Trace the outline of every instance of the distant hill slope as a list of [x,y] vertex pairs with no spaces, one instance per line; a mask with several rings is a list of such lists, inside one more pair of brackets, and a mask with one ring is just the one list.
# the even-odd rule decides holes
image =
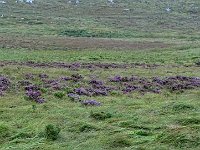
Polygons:
[[[124,0],[114,0],[112,4],[106,0],[80,0],[78,4],[77,4],[72,0],[71,3],[67,0],[34,0],[32,4],[28,3],[15,2],[15,0],[5,0],[6,4],[0,3],[0,34],[4,34],[8,33],[12,34],[37,35],[56,35],[77,36],[77,32],[81,32],[86,29],[86,33],[81,35],[81,37],[90,36],[90,31],[92,37],[117,37],[121,38],[128,37],[157,37],[161,36],[166,37],[175,37],[184,38],[188,36],[194,36],[194,38],[199,38],[200,20],[200,0]],[[73,33],[74,29],[79,31]],[[28,31],[27,28],[31,28]]]

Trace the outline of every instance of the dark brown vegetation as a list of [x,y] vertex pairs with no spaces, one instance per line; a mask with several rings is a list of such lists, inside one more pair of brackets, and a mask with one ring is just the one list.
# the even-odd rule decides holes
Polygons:
[[54,49],[62,50],[69,49],[98,49],[96,48],[109,49],[135,49],[139,50],[140,49],[147,49],[166,48],[171,46],[171,44],[168,44],[160,42],[136,42],[113,39],[91,38],[75,37],[77,38],[69,37],[44,37],[30,38],[17,36],[15,37],[8,37],[0,36],[0,48],[22,48],[38,50],[45,49],[43,50]]

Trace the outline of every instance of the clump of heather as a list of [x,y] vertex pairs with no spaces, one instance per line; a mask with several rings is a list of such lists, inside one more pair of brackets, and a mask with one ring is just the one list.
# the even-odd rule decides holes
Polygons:
[[122,89],[123,93],[130,93],[128,92],[136,91],[140,89],[140,87],[133,85],[126,84],[124,89]]
[[84,78],[83,77],[83,76],[77,73],[78,74],[73,74],[71,77],[71,79],[75,82],[79,81]]
[[30,80],[30,79],[34,79],[34,75],[32,73],[29,73],[24,75],[25,77],[25,79]]
[[101,103],[95,100],[85,100],[81,102],[83,104],[81,105],[90,106],[100,106],[101,104]]
[[97,89],[95,89],[93,95],[97,96],[102,95],[103,96],[107,96],[108,94],[109,93],[105,90]]
[[21,86],[27,86],[32,84],[30,81],[26,80],[20,80],[22,81],[18,81],[18,84]]
[[39,89],[40,89],[40,88],[34,85],[29,85],[31,86],[26,86],[25,88],[26,92],[26,96],[30,99],[38,103],[44,103],[45,101],[42,97],[41,98],[42,94]]
[[86,89],[89,91],[90,95],[95,96],[107,96],[108,94],[108,92],[104,89],[97,89],[89,88],[91,89]]
[[25,89],[27,91],[32,91],[30,90],[35,91],[39,91],[40,89],[38,86],[34,85],[28,85],[30,86],[26,86]]
[[96,85],[103,85],[103,81],[99,80],[92,79],[94,80],[90,80],[89,83],[89,84]]
[[61,84],[60,80],[56,79],[50,80],[44,79],[42,80],[45,88],[52,88],[54,90],[60,90],[66,86],[62,84]]
[[68,96],[72,101],[80,101],[80,96],[76,94],[72,93],[69,93]]
[[46,74],[39,74],[39,78],[43,79],[46,78],[50,77]]
[[110,78],[111,83],[112,82],[120,82],[122,78],[121,76],[116,76],[112,78]]
[[79,70],[77,69],[81,67],[81,64],[77,62],[78,63],[75,63],[71,64],[69,68],[72,70]]
[[114,82],[131,82],[135,80],[142,80],[140,78],[134,77],[124,77],[120,76],[116,76],[109,79],[111,80],[109,81]]
[[77,88],[73,91],[77,94],[80,95],[84,95],[89,96],[90,94],[86,89],[81,87],[82,88]]
[[155,82],[161,86],[171,90],[172,91],[182,90],[187,89],[193,89],[197,87],[200,87],[200,78],[196,77],[192,77],[180,76],[174,76],[170,77],[167,77],[163,79],[158,78],[154,78],[153,81],[154,82]]
[[0,76],[0,96],[3,96],[5,91],[9,88],[10,84],[10,83],[9,79],[3,76]]
[[59,79],[66,81],[72,80],[71,79],[71,77],[62,77]]

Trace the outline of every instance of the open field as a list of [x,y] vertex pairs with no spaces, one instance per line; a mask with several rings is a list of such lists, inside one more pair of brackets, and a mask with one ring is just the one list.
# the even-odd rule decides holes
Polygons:
[[[175,1],[145,0],[117,0],[112,4],[102,0],[82,0],[78,5],[62,0],[36,0],[31,4],[5,0],[6,4],[0,3],[0,140],[0,150],[170,150],[200,150],[200,31],[200,0],[179,0]],[[165,8],[171,8],[168,13]]]
[[55,50],[80,49],[124,49],[128,50],[133,49],[156,49],[160,49],[170,47],[170,44],[166,44],[162,42],[146,42],[128,41],[112,39],[82,38],[61,38],[57,37],[47,38],[43,37],[37,38],[33,38],[7,37],[0,37],[0,43],[2,47],[13,48],[23,48],[37,50],[46,49],[50,50],[51,49]]

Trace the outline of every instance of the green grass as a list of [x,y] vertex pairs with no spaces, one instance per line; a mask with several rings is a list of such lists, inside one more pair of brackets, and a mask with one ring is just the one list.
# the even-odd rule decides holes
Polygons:
[[[1,121],[1,128],[2,136],[7,136],[1,138],[1,149],[87,149],[125,149],[126,146],[129,149],[158,149],[156,148],[169,149],[198,149],[199,145],[199,119],[198,115],[200,106],[199,100],[200,96],[199,90],[190,90],[183,93],[175,94],[166,91],[160,94],[152,94],[148,93],[144,95],[137,93],[126,95],[119,94],[106,97],[93,97],[104,104],[100,107],[84,107],[77,103],[73,102],[67,97],[57,98],[52,94],[44,93],[47,103],[39,104],[24,99],[24,92],[20,89],[13,89],[4,96],[0,98],[2,103],[0,103]],[[186,67],[182,66],[165,68],[165,66],[153,70],[141,68],[123,69],[111,69],[107,70],[101,69],[91,72],[85,68],[78,71],[72,71],[67,69],[45,68],[34,68],[19,66],[17,70],[16,66],[5,66],[0,69],[0,73],[8,76],[15,81],[22,79],[24,74],[32,72],[37,74],[42,73],[46,73],[52,78],[69,75],[75,73],[79,73],[85,76],[98,74],[98,78],[105,79],[113,75],[136,75],[144,77],[159,76],[171,76],[175,75],[200,76],[199,67]],[[46,139],[44,135],[45,125],[52,124],[58,126],[61,130],[58,139],[52,142]],[[38,78],[34,81],[39,83]]]
[[[80,5],[76,6],[69,4],[65,1],[55,1],[51,0],[47,1],[39,0],[32,5],[15,3],[13,0],[4,5],[0,4],[0,14],[4,14],[4,17],[0,17],[0,33],[5,33],[22,35],[23,34],[27,36],[36,35],[36,36],[49,35],[72,35],[71,31],[74,30],[73,35],[77,36],[118,37],[156,37],[181,38],[194,37],[199,39],[199,27],[198,25],[200,12],[198,8],[200,4],[198,0],[184,0],[180,2],[176,2],[172,1],[168,2],[162,2],[158,0],[143,2],[131,0],[126,1],[122,0],[118,0],[114,6],[110,6],[104,1],[86,0],[80,3]],[[172,7],[172,12],[168,13],[164,10],[168,7]],[[81,30],[86,31],[84,34],[77,35],[76,33]],[[129,9],[129,11],[125,11],[124,9]],[[101,31],[96,33],[95,30]]]
[[[8,1],[6,5],[0,4],[0,14],[5,16],[0,18],[0,37],[6,38],[11,41],[0,46],[0,75],[8,76],[15,84],[20,80],[24,80],[24,74],[33,73],[37,75],[41,73],[47,74],[53,79],[78,73],[84,76],[84,82],[88,81],[92,76],[106,81],[109,77],[117,75],[130,76],[132,75],[149,78],[157,76],[162,77],[179,75],[200,77],[200,68],[195,63],[200,61],[199,23],[200,5],[199,0],[169,1],[165,2],[158,0],[145,1],[125,0],[117,0],[117,4],[113,6],[108,5],[106,1],[84,0],[77,6],[70,5],[64,0],[39,0],[34,5],[18,4],[13,1]],[[198,150],[200,146],[200,93],[199,88],[177,93],[172,93],[166,90],[159,94],[148,93],[143,94],[136,92],[125,95],[117,91],[112,91],[108,96],[82,97],[82,99],[95,99],[103,104],[99,107],[85,107],[65,96],[73,89],[69,83],[67,89],[51,92],[47,88],[42,89],[43,95],[47,102],[43,104],[37,104],[27,99],[23,89],[16,86],[11,87],[4,96],[0,96],[0,150],[106,150],[155,150],[159,149],[166,150]],[[50,44],[54,42],[53,38],[64,39],[69,37],[80,38],[85,37],[92,40],[98,38],[106,41],[108,39],[133,42],[163,42],[172,46],[166,48],[140,49],[119,49],[115,46],[111,49],[92,49],[84,48],[64,50],[58,50],[56,45],[52,45],[36,50],[30,48],[24,49],[15,43],[17,48],[11,48],[15,38],[20,38],[23,42],[27,40],[45,38]],[[1,65],[8,61],[26,62],[31,61],[43,63],[54,62],[62,62],[71,63],[75,62],[125,63],[161,64],[154,68],[137,67],[133,68],[115,68],[90,70],[82,69],[75,70],[63,68],[42,68],[14,65]],[[172,12],[166,14],[165,7],[172,7]],[[78,87],[85,83],[74,83],[72,87]],[[34,83],[41,84],[41,79],[35,78]],[[128,8],[129,12],[123,11]]]
[[[200,48],[185,48],[187,49],[180,50],[175,49],[157,50],[105,50],[101,49],[97,50],[71,50],[63,51],[39,50],[39,51],[20,49],[0,49],[0,60],[5,61],[3,60],[10,61],[25,61],[48,62],[55,62],[53,61],[60,62],[111,62],[120,63],[124,62],[129,63],[146,63],[155,64],[153,63],[160,64],[178,64],[191,65],[200,60]],[[129,53],[129,55],[126,54]]]

